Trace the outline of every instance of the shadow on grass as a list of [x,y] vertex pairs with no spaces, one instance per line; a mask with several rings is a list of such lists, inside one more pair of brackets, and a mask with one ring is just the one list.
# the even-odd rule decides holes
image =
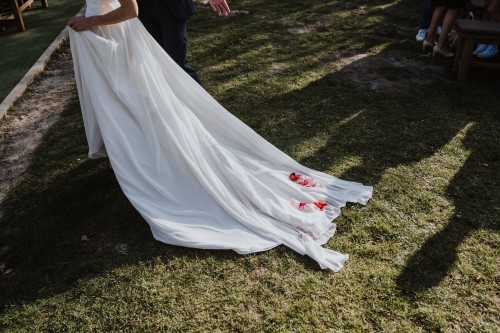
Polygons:
[[[490,223],[495,215],[493,202],[482,201],[477,193],[498,193],[493,181],[499,177],[490,171],[499,162],[492,143],[487,140],[489,116],[480,114],[473,108],[495,104],[485,95],[494,91],[495,84],[489,87],[454,83],[437,84],[394,92],[373,92],[351,85],[344,71],[327,75],[300,89],[267,98],[261,98],[240,107],[244,110],[237,115],[258,130],[266,138],[293,156],[304,145],[311,145],[309,154],[297,157],[301,163],[321,171],[343,164],[349,166],[335,174],[344,179],[357,181],[376,186],[380,181],[384,171],[402,165],[410,165],[433,155],[470,122],[477,122],[466,138],[466,145],[472,150],[472,154],[450,185],[448,195],[456,203],[457,211],[454,218],[443,231],[433,236],[410,258],[397,283],[404,290],[420,290],[438,284],[456,260],[457,247],[470,232],[480,227],[497,228]],[[0,305],[41,299],[71,288],[80,280],[104,273],[118,266],[150,259],[159,255],[166,259],[173,256],[214,256],[222,260],[239,256],[229,251],[198,251],[164,245],[154,241],[147,225],[125,198],[106,162],[85,160],[86,143],[76,100],[63,117],[50,131],[39,148],[23,182],[10,192],[2,208],[0,243],[2,259],[14,272],[0,279]],[[377,30],[362,49],[381,42]],[[297,255],[308,269],[318,269],[312,260]],[[222,57],[229,56],[206,47],[200,54],[208,56],[216,52]],[[229,80],[232,72],[221,70],[219,81]],[[477,173],[477,161],[492,165]],[[295,67],[293,71],[300,71],[316,65],[312,63]],[[250,43],[238,51],[247,54],[253,49]],[[325,39],[315,44],[318,50],[331,41]],[[294,62],[284,49],[283,61]],[[341,36],[337,40],[349,45],[347,36]],[[252,82],[237,88],[241,94]],[[312,59],[315,50],[304,50]],[[475,185],[469,184],[470,178],[479,179]],[[478,96],[478,101],[467,99],[470,95]],[[250,25],[246,33],[250,36],[253,30]],[[88,236],[89,241],[81,241],[82,235]],[[252,17],[242,21],[250,24]],[[227,26],[236,30],[238,25]],[[217,48],[222,41],[212,47]]]
[[[343,71],[350,73],[349,67],[360,65],[353,63],[340,72],[329,74],[305,87],[278,98],[265,101],[267,115],[277,120],[262,128],[261,132],[265,137],[284,136],[278,140],[280,148],[293,155],[299,145],[310,145],[308,155],[301,158],[299,162],[312,168],[325,171],[346,162],[351,165],[335,175],[342,179],[356,181],[375,186],[375,195],[391,196],[390,193],[377,194],[377,185],[386,170],[402,166],[410,166],[434,155],[453,139],[458,133],[470,127],[462,143],[465,149],[470,151],[470,155],[450,182],[445,195],[455,205],[455,213],[442,230],[431,236],[409,259],[397,279],[398,286],[405,294],[424,290],[439,285],[456,262],[458,248],[471,233],[480,229],[487,229],[497,233],[499,229],[500,193],[497,188],[500,177],[500,158],[498,136],[498,124],[500,113],[490,108],[496,90],[500,83],[497,77],[492,77],[486,72],[474,73],[475,82],[463,83],[445,80],[429,85],[420,86],[416,90],[414,85],[398,89],[396,81],[395,88],[385,92],[374,92],[349,84],[349,79]],[[389,190],[401,191],[406,186],[402,183]],[[295,112],[283,108],[283,101],[292,106]],[[302,100],[299,96],[312,96],[310,100]],[[368,63],[369,57],[359,61]],[[280,110],[281,116],[272,110]]]
[[500,180],[500,156],[498,148],[499,142],[490,136],[490,124],[480,120],[469,129],[463,142],[464,146],[471,151],[465,163],[449,184],[447,191],[447,197],[453,202],[455,207],[454,214],[443,229],[430,237],[415,254],[409,260],[397,280],[399,287],[406,293],[411,295],[415,292],[423,291],[436,286],[446,277],[456,261],[460,244],[475,231],[485,229],[494,232],[500,231],[500,226],[498,220],[500,213],[500,193],[497,188]]
[[[475,231],[482,229],[498,232],[500,228],[500,193],[497,188],[500,180],[500,158],[498,128],[500,113],[490,106],[496,95],[495,91],[500,84],[498,76],[491,76],[489,72],[479,71],[472,75],[472,82],[464,83],[453,81],[444,81],[415,89],[410,85],[409,90],[399,89],[399,95],[393,93],[385,95],[381,93],[372,94],[368,91],[364,97],[351,95],[351,101],[346,103],[341,100],[331,100],[336,112],[345,113],[341,126],[331,125],[329,140],[313,154],[301,160],[301,163],[320,169],[329,166],[323,162],[333,158],[340,160],[355,156],[356,164],[338,175],[341,179],[360,181],[375,186],[375,195],[377,195],[377,184],[385,170],[403,165],[409,166],[433,155],[461,131],[467,129],[462,145],[470,154],[448,185],[445,196],[455,205],[454,214],[441,231],[431,236],[409,259],[397,279],[398,286],[406,295],[438,286],[456,263],[459,246]],[[314,95],[319,87],[338,86],[339,76],[344,78],[341,71],[337,74],[332,74],[301,90],[299,94]],[[415,100],[420,104],[415,107]],[[305,112],[301,117],[308,117]]]
[[[72,288],[80,281],[102,274],[122,265],[149,260],[159,256],[167,262],[173,256],[204,256],[196,250],[165,245],[154,240],[147,224],[124,196],[106,160],[89,160],[83,153],[87,150],[78,102],[76,98],[59,120],[48,132],[34,154],[34,158],[21,183],[11,190],[2,205],[2,214],[0,218],[0,263],[6,263],[4,271],[13,270],[0,277],[0,310],[11,304],[22,303],[45,298]],[[210,255],[222,258],[233,258],[237,255],[228,251],[209,251]]]
[[[261,110],[269,119],[261,129],[261,133],[284,150],[292,152],[303,144],[319,138],[321,143],[313,147],[309,155],[298,159],[301,163],[323,171],[340,161],[354,157],[355,163],[337,175],[376,186],[385,170],[401,165],[409,165],[431,156],[449,141],[470,122],[475,122],[464,143],[473,153],[449,186],[449,197],[455,201],[457,209],[454,220],[441,232],[432,237],[408,262],[398,281],[402,290],[419,290],[439,283],[456,259],[456,248],[469,233],[479,227],[496,228],[494,201],[484,201],[477,193],[495,194],[495,180],[499,176],[491,173],[499,162],[495,142],[487,139],[492,116],[468,112],[470,105],[461,99],[462,90],[472,87],[455,86],[457,99],[449,106],[449,95],[440,99],[434,87],[422,87],[421,91],[401,92],[396,99],[395,94],[370,92],[346,83],[343,72],[328,75],[297,91],[264,101],[265,108]],[[0,306],[41,299],[72,288],[78,281],[102,274],[118,266],[148,260],[159,256],[166,260],[180,256],[213,256],[221,260],[231,260],[239,256],[229,251],[199,251],[169,246],[154,241],[147,225],[123,195],[106,161],[85,159],[86,144],[77,99],[45,137],[23,181],[11,191],[3,204],[0,241],[3,253],[1,261],[15,272],[0,279]],[[319,269],[311,259],[297,256],[307,269]],[[435,102],[414,106],[412,97],[424,100],[425,95]],[[81,235],[87,236],[90,241],[81,241]],[[481,163],[490,166],[481,168]]]
[[[0,261],[6,263],[6,269],[12,268],[15,272],[0,279],[0,304],[4,306],[12,302],[20,302],[63,290],[83,276],[94,273],[126,260],[116,253],[113,249],[117,242],[124,242],[128,234],[146,236],[144,225],[140,223],[130,223],[140,219],[124,198],[111,172],[102,161],[88,160],[82,154],[85,150],[85,140],[78,112],[78,103],[75,99],[69,109],[64,112],[61,119],[46,134],[42,143],[37,149],[32,162],[26,173],[23,181],[10,191],[2,206],[2,211],[0,243],[4,253]],[[86,235],[91,241],[85,242],[81,241],[82,235]],[[116,225],[114,221],[120,221],[121,225]]]

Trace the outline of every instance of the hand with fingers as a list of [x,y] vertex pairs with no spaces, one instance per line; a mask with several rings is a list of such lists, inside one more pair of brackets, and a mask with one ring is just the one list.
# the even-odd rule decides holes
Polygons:
[[214,12],[218,13],[219,16],[228,16],[230,12],[230,10],[226,0],[209,0],[209,2]]
[[75,31],[79,32],[84,31],[89,29],[94,25],[92,20],[93,19],[82,16],[75,16],[71,18],[67,24],[67,25]]

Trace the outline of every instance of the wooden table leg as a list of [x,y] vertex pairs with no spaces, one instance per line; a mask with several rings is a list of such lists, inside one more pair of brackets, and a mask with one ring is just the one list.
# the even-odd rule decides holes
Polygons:
[[459,45],[455,54],[454,64],[453,69],[453,71],[457,71],[459,67],[460,62],[462,61],[464,45],[465,45],[463,36],[459,36],[460,40]]
[[467,38],[465,35],[463,38],[464,46],[462,51],[462,55],[460,60],[460,64],[458,70],[458,80],[462,81],[466,81],[470,64],[471,57],[475,42],[475,40],[471,38]]

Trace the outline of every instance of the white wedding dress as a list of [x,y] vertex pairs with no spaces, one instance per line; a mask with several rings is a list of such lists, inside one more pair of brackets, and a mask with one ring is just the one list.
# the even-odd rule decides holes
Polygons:
[[[264,251],[283,244],[301,254],[306,254],[318,262],[321,267],[339,271],[348,256],[322,247],[335,232],[335,226],[332,222],[346,202],[366,203],[372,194],[372,188],[361,184],[344,181],[301,165],[272,145],[226,110],[174,62],[147,32],[138,18],[117,24],[96,27],[84,32],[69,31],[77,85],[89,149],[89,157],[95,158],[108,156],[123,192],[148,223],[156,240],[170,244],[203,249],[231,249],[241,254]],[[86,16],[104,14],[120,6],[118,0],[87,0]]]

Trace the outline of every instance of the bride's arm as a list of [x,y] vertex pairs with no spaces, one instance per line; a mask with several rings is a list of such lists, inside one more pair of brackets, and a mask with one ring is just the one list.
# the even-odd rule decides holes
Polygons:
[[76,16],[70,19],[68,23],[69,27],[76,31],[83,31],[88,29],[92,27],[92,26],[113,24],[121,22],[137,17],[138,13],[138,8],[136,0],[119,0],[120,4],[120,7],[106,14],[88,17]]

